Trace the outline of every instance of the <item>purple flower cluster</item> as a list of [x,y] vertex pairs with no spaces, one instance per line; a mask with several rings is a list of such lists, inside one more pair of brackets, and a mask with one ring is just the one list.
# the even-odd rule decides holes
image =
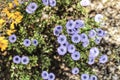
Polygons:
[[82,29],[85,25],[83,20],[78,20],[80,19],[74,21],[72,20],[68,20],[66,24],[67,32],[70,36],[71,35],[76,34],[80,32],[81,31],[79,31],[81,27]]
[[24,38],[23,45],[27,47],[31,45],[32,42],[33,46],[37,46],[38,45],[38,41],[35,39],[32,40],[32,41],[29,39],[25,39]]
[[49,73],[46,71],[42,71],[42,72],[41,74],[42,78],[46,80],[46,79],[49,80],[55,80],[55,76],[54,73]]
[[96,40],[93,41],[97,44],[99,44],[102,38],[106,36],[106,31],[103,30],[99,28],[97,28],[94,30],[95,29],[90,30],[88,35],[90,39],[91,38]]
[[[85,24],[83,20],[79,20],[79,19],[77,20],[69,20],[67,21],[65,27],[66,25],[66,30],[68,35],[69,36],[65,36],[66,35],[62,34],[62,26],[59,26],[61,25],[55,27],[53,31],[54,35],[57,36],[57,41],[60,45],[57,49],[58,54],[63,56],[64,55],[68,52],[69,53],[70,53],[72,60],[76,61],[80,60],[81,55],[79,51],[77,51],[75,46],[74,44],[75,44],[82,43],[82,45],[84,48],[88,46],[90,42],[90,39],[93,39],[96,44],[99,44],[101,40],[106,34],[107,33],[103,30],[99,28],[95,29],[91,29],[88,33],[89,34],[80,32],[80,29],[85,27]],[[95,58],[97,58],[99,56],[100,52],[98,48],[96,47],[92,47],[89,52],[88,63],[90,65],[94,64],[95,60]],[[97,77],[94,75],[89,76],[88,74],[82,74],[81,76],[81,80],[97,80]],[[99,63],[106,63],[108,59],[107,55],[102,55],[99,59]],[[72,74],[77,74],[79,73],[79,69],[76,67],[71,70]],[[68,42],[67,37],[70,36],[71,41],[73,44],[70,43]]]
[[[71,41],[76,44],[82,42],[82,46],[85,47],[87,47],[89,44],[89,38],[86,33],[80,33],[80,29],[85,27],[85,24],[83,20],[77,19],[79,20],[72,21],[74,20],[68,20],[66,24],[67,33],[71,36]],[[89,37],[90,36],[94,36],[93,33],[90,33]]]
[[56,5],[56,0],[42,0],[43,4],[46,6],[50,5],[51,7],[55,7]]
[[[80,59],[80,53],[78,51],[76,51],[76,47],[73,44],[69,44],[69,42],[67,41],[67,37],[65,35],[61,34],[62,31],[62,26],[59,25],[59,26],[56,26],[53,31],[54,35],[56,35],[57,36],[57,41],[61,45],[57,48],[57,51],[59,55],[62,55],[62,56],[65,55],[68,52],[71,53],[71,58],[76,61],[76,60],[79,60]],[[74,39],[75,38],[77,42],[74,43],[80,42],[80,35],[75,35],[73,36],[72,40],[75,41]],[[66,23],[66,25],[70,24],[72,22],[72,20],[69,22]],[[71,27],[70,26],[68,26],[69,29],[71,29]],[[79,38],[78,40],[76,38]],[[79,26],[81,27],[82,25]],[[73,24],[71,24],[72,26]],[[79,25],[78,23],[77,25]],[[56,32],[58,32],[56,33]],[[78,26],[77,26],[78,27]],[[79,40],[79,41],[78,40]]]
[[[24,38],[23,45],[27,47],[31,45],[32,42],[33,46],[37,46],[38,45],[38,41],[35,39],[32,40],[32,41],[29,39],[25,39]],[[9,36],[8,39],[10,43],[15,43],[17,39],[17,36],[14,34],[13,34]]]
[[29,57],[25,56],[19,57],[21,56],[16,55],[18,56],[14,56],[13,58],[13,62],[17,64],[21,64],[20,63],[27,65],[29,62]]
[[[94,64],[94,61],[97,56],[98,58],[99,53],[99,49],[96,47],[92,47],[90,50],[88,63],[90,65]],[[102,55],[99,59],[99,63],[105,63],[109,60],[108,59],[107,55]]]
[[81,80],[98,80],[97,77],[98,76],[92,75],[91,76],[88,74],[82,74],[81,76]]
[[[75,20],[75,21],[70,19],[70,21],[69,19],[66,23],[66,27],[68,35],[70,35],[71,39],[72,42],[76,44],[82,42],[82,45],[84,48],[88,46],[90,42],[89,38],[90,39],[96,38],[95,41],[96,44],[99,44],[101,39],[101,38],[105,36],[105,31],[104,31],[101,29],[97,29],[95,30],[93,29],[89,31],[88,35],[85,33],[80,33],[79,29],[80,31],[80,29],[85,27],[85,24],[83,20]],[[55,27],[53,31],[54,35],[57,36],[57,41],[60,45],[57,50],[58,54],[60,55],[64,55],[68,52],[71,53],[71,58],[74,60],[79,60],[80,58],[80,54],[78,51],[77,52],[75,47],[72,43],[71,45],[67,40],[67,37],[66,36],[62,34],[62,27],[63,26],[59,25]],[[92,58],[96,58],[99,54],[99,52],[98,48],[94,47],[90,49],[90,54],[89,56],[90,58],[88,62],[89,64],[93,64],[94,63],[94,59]]]

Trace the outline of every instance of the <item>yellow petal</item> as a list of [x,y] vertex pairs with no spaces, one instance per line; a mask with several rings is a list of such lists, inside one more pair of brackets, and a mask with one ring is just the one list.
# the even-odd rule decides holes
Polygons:
[[14,29],[14,22],[12,22],[10,26],[10,29]]
[[18,0],[15,0],[13,1],[16,6],[20,5],[19,4]]
[[13,8],[13,4],[12,3],[8,3],[9,7],[9,9],[12,9]]
[[13,19],[15,15],[13,14],[15,13],[8,13],[7,15],[9,20],[11,17]]
[[8,9],[9,8],[5,8],[1,11],[5,13],[8,12],[9,12]]
[[19,16],[21,13],[17,11],[16,10],[15,15]]
[[10,36],[10,35],[16,31],[17,30],[8,30],[7,29],[6,34]]
[[0,37],[0,45],[1,51],[4,51],[8,46],[8,40],[5,40],[4,37]]
[[5,21],[6,20],[0,19],[0,25],[2,25]]

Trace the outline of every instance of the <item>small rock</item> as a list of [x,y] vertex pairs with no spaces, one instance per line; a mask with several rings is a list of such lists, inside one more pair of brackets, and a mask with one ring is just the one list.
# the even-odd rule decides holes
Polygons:
[[119,78],[117,74],[116,73],[113,77],[112,75],[112,80],[119,80]]
[[109,55],[112,53],[110,49],[107,53]]

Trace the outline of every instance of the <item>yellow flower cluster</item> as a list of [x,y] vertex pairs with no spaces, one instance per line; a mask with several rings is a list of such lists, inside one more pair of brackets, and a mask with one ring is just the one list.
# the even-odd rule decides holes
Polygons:
[[[18,11],[13,11],[12,9],[16,6],[18,6],[19,4],[18,0],[14,0],[13,2],[9,3],[8,2],[8,7],[5,8],[1,11],[6,14],[7,18],[7,20],[11,22],[10,27],[10,28],[11,29],[7,30],[6,34],[7,32],[7,35],[10,35],[16,31],[15,28],[15,26],[13,26],[18,24],[22,21],[23,15]],[[14,6],[14,5],[15,5],[15,6]]]
[[8,39],[7,41],[4,37],[0,37],[0,47],[1,51],[4,51],[8,46]]
[[3,12],[7,15],[8,19],[11,19],[13,23],[17,24],[20,23],[23,17],[20,12],[16,11],[15,12],[11,12],[6,8],[4,8],[2,12]]

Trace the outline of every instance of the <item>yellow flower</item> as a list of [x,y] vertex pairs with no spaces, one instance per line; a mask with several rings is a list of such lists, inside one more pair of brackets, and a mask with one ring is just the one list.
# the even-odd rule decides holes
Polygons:
[[8,3],[9,7],[9,9],[12,9],[14,7],[13,4],[14,3]]
[[1,11],[5,13],[8,12],[8,8],[5,8]]
[[17,30],[8,30],[6,32],[8,36],[9,34],[9,36]]
[[14,22],[12,22],[10,26],[10,29],[14,29]]
[[16,24],[20,23],[22,19],[22,16],[18,16],[20,17],[16,18],[15,23],[16,21]]
[[16,24],[20,23],[23,17],[20,12],[16,11],[14,14],[15,16],[14,17],[14,21]]
[[2,25],[5,21],[6,20],[0,19],[0,25]]
[[8,40],[4,39],[4,37],[0,37],[0,47],[1,51],[4,51],[8,46]]
[[0,19],[0,28],[1,30],[2,26],[5,21],[6,20]]
[[14,0],[13,2],[17,7],[19,4],[18,0]]
[[8,16],[10,15],[10,13],[8,9],[9,8],[5,8],[1,11],[4,13]]
[[17,16],[21,15],[21,13],[17,11],[13,14],[15,14]]
[[7,13],[8,19],[12,18],[13,19],[15,15],[13,14],[15,13],[9,13],[8,15]]

